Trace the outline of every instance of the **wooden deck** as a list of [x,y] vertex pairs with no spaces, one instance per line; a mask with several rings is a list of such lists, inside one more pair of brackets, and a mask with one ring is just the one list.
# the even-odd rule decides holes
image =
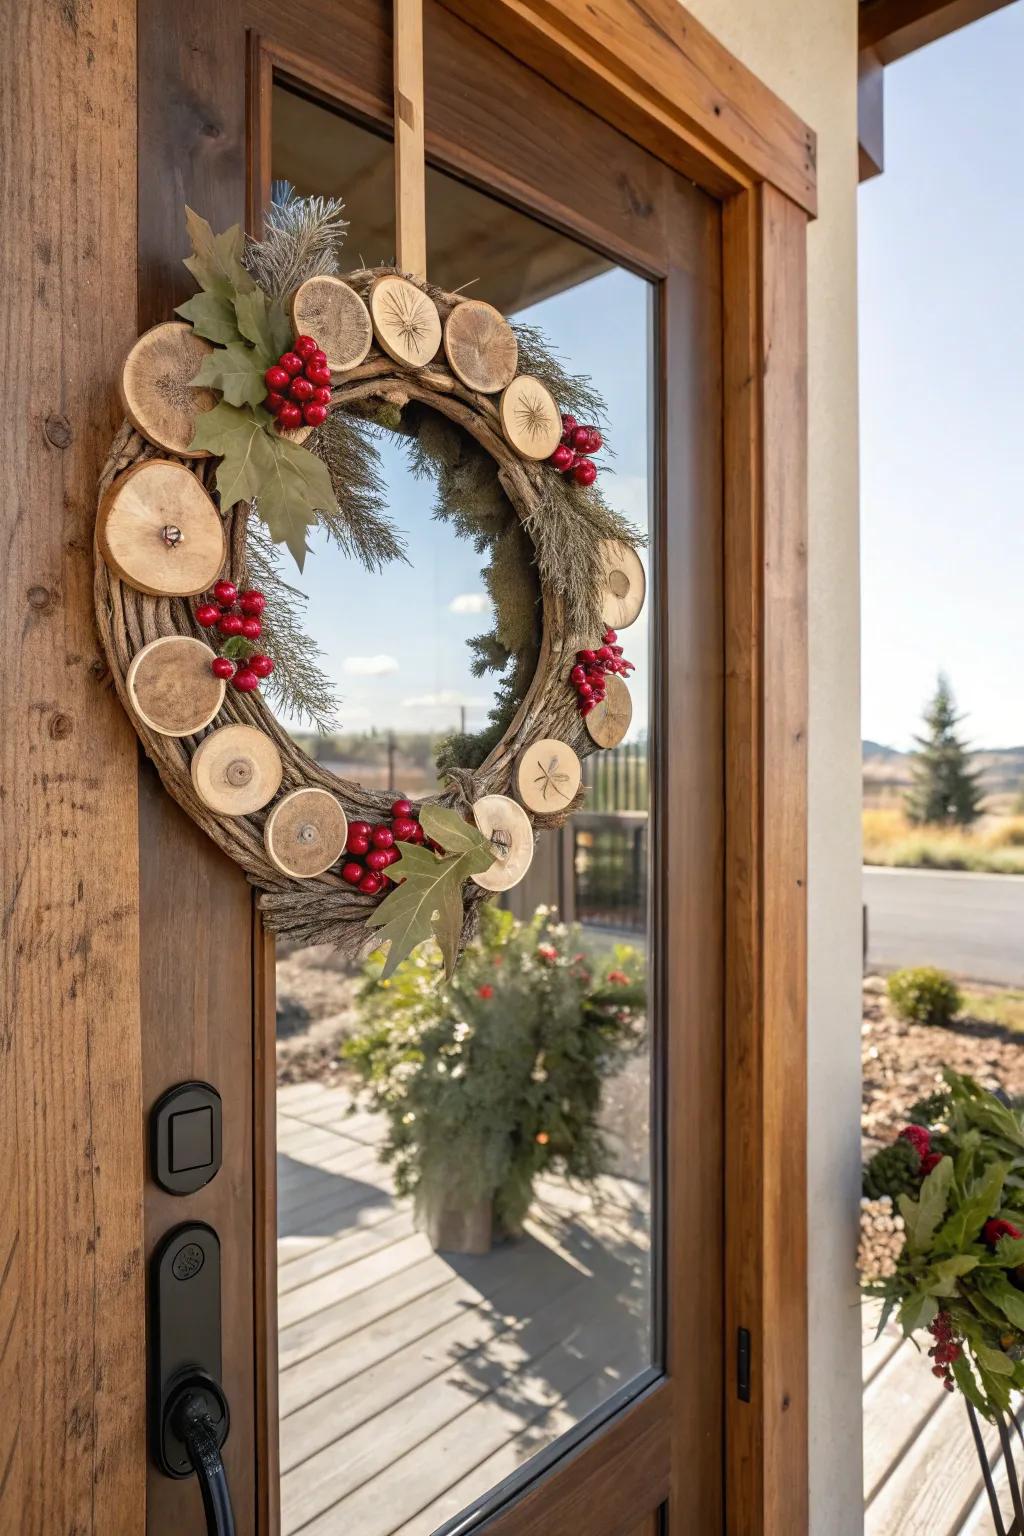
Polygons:
[[[960,1396],[947,1393],[931,1373],[932,1362],[891,1327],[877,1342],[867,1342],[864,1355],[864,1468],[865,1536],[993,1536],[994,1528],[966,1411]],[[982,1426],[1005,1517],[1010,1507],[995,1428]],[[867,1339],[873,1340],[874,1328],[866,1317]]]
[[648,1190],[632,1180],[606,1178],[594,1196],[553,1181],[543,1182],[524,1237],[482,1256],[438,1255],[415,1228],[408,1202],[395,1198],[389,1173],[376,1155],[383,1128],[378,1116],[349,1112],[348,1093],[311,1083],[281,1087],[278,1097],[280,1415],[283,1532],[322,1536],[428,1536],[628,1382],[648,1361]]

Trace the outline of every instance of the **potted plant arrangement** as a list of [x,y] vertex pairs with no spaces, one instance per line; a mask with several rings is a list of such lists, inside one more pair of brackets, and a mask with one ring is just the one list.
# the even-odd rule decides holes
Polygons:
[[[865,1294],[882,1299],[880,1333],[894,1312],[905,1336],[925,1344],[936,1376],[965,1399],[997,1533],[1024,1534],[1024,1501],[1015,1463],[1011,1429],[1019,1436],[1011,1401],[1024,1387],[1024,1112],[1001,1101],[968,1077],[945,1071],[946,1089],[913,1106],[895,1143],[878,1151],[864,1167],[859,1264]],[[1006,1464],[1013,1515],[1009,1527],[1003,1524],[977,1415],[996,1424]]]
[[359,998],[362,1023],[343,1051],[360,1076],[371,1106],[385,1115],[389,1126],[382,1156],[394,1166],[397,1192],[414,1197],[419,1218],[436,1249],[484,1253],[493,1240],[520,1232],[539,1174],[553,1170],[577,1180],[592,1181],[609,1167],[609,1153],[598,1122],[604,1080],[644,1038],[646,993],[642,956],[622,944],[598,957],[585,953],[577,929],[555,923],[549,910],[541,907],[530,921],[519,922],[509,912],[484,906],[478,936],[469,944],[453,981],[439,987],[436,957],[423,945],[382,984],[380,956],[371,959]]

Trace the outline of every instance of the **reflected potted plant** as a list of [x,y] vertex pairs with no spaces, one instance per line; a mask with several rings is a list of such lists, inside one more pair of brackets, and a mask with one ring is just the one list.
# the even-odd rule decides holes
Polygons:
[[387,1116],[388,1132],[381,1155],[394,1167],[397,1192],[414,1197],[418,1218],[436,1249],[484,1253],[494,1240],[520,1233],[539,1175],[551,1171],[589,1183],[609,1168],[610,1156],[598,1122],[604,1080],[644,1038],[646,994],[643,957],[624,944],[588,953],[577,928],[557,924],[546,907],[523,923],[506,911],[483,907],[479,936],[468,946],[452,982],[438,986],[437,957],[424,945],[386,982],[380,981],[381,956],[371,958],[359,996],[360,1024],[343,1051],[358,1074],[370,1106]]

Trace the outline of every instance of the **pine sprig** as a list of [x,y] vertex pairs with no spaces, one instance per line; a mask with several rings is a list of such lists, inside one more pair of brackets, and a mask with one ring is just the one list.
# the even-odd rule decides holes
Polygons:
[[247,239],[243,256],[244,266],[260,287],[273,298],[285,299],[303,282],[315,276],[336,275],[339,270],[339,255],[349,224],[343,216],[345,204],[337,198],[298,197],[292,187],[285,187],[280,200],[272,203],[264,213],[264,234],[261,240]]
[[336,409],[309,440],[309,447],[325,463],[337,498],[338,508],[319,518],[328,536],[346,557],[358,559],[369,572],[377,572],[394,560],[407,561],[406,541],[387,514],[388,488],[375,442],[373,425]]
[[301,624],[307,600],[304,594],[281,577],[276,548],[258,519],[250,518],[247,526],[246,577],[248,583],[262,591],[268,601],[261,618],[263,629],[261,644],[275,659],[275,670],[262,685],[264,694],[285,713],[325,734],[336,727],[338,703],[333,686],[322,666],[322,651]]

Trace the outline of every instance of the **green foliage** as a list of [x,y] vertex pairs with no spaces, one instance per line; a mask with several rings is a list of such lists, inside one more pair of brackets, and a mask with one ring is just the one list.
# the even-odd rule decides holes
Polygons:
[[942,971],[933,966],[903,968],[893,973],[888,979],[888,995],[898,1016],[905,1021],[928,1025],[948,1025],[961,1009],[962,1001],[960,991],[952,980]]
[[423,1203],[442,1193],[448,1204],[467,1207],[492,1197],[499,1226],[510,1232],[521,1228],[538,1174],[555,1169],[574,1179],[595,1180],[610,1164],[598,1123],[603,1080],[643,1038],[645,994],[643,957],[623,945],[599,959],[583,953],[578,930],[553,925],[545,908],[523,924],[506,911],[484,906],[479,937],[467,947],[452,983],[438,987],[436,959],[422,948],[387,981],[381,983],[379,959],[371,962],[360,994],[361,1026],[343,1050],[363,1081],[373,1107],[387,1116],[389,1130],[383,1156],[394,1165],[397,1189]]
[[1024,1114],[1006,1106],[971,1079],[946,1070],[947,1091],[940,1099],[945,1131],[930,1133],[932,1153],[942,1148],[946,1153],[923,1179],[917,1153],[901,1141],[875,1155],[864,1170],[864,1189],[871,1199],[883,1194],[897,1195],[907,1237],[891,1274],[865,1282],[866,1291],[883,1300],[886,1316],[895,1310],[907,1336],[927,1327],[942,1312],[961,1355],[951,1363],[955,1385],[988,1417],[1007,1409],[1011,1392],[1024,1390],[1024,1237],[986,1235],[986,1222],[996,1217],[1019,1231],[1024,1229]]
[[957,727],[964,717],[957,712],[949,680],[940,673],[935,694],[924,713],[927,734],[914,737],[917,745],[913,766],[913,785],[906,798],[907,819],[913,824],[968,826],[977,820],[982,809],[978,775],[969,768],[969,751],[957,733]]

